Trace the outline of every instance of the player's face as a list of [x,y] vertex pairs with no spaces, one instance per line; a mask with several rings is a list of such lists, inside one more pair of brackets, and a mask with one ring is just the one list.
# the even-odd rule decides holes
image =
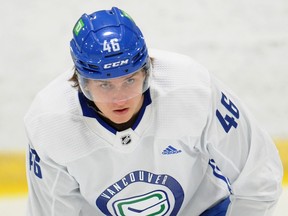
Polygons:
[[93,100],[95,104],[100,110],[105,117],[109,119],[113,122],[119,124],[124,123],[130,120],[134,114],[136,114],[140,109],[142,105],[143,101],[143,93],[142,95],[143,88],[143,84],[145,77],[145,73],[141,71],[137,72],[137,73],[119,78],[108,80],[109,81],[103,80],[91,81],[88,85],[89,90],[92,96],[96,100]]

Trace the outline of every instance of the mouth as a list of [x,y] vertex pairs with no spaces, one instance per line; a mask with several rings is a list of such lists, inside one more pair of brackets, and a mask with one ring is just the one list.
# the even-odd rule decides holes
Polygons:
[[116,114],[119,115],[123,115],[127,113],[129,109],[127,108],[122,108],[124,109],[119,109],[112,111]]

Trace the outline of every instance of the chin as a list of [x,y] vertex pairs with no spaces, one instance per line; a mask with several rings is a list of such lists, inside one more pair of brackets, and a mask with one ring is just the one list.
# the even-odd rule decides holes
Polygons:
[[117,124],[122,124],[127,122],[131,119],[128,117],[126,118],[118,118],[112,119],[113,122]]

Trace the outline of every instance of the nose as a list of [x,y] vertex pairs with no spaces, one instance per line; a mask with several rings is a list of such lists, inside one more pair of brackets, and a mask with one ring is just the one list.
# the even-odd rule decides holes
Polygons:
[[125,104],[128,99],[128,97],[127,92],[126,92],[122,90],[122,92],[119,88],[118,90],[114,92],[112,101],[113,101],[114,104],[121,105]]

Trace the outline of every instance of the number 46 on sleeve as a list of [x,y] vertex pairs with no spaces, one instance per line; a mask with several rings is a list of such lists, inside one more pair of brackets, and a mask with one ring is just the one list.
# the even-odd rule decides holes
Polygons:
[[216,113],[216,115],[221,124],[224,129],[226,133],[228,133],[232,127],[237,128],[238,124],[235,119],[239,119],[239,111],[238,109],[231,100],[230,101],[222,91],[221,94],[222,92],[221,104],[227,109],[228,113],[223,117],[223,116],[217,108]]
[[34,173],[38,178],[42,179],[42,173],[40,165],[40,158],[37,153],[34,149],[30,148],[30,145],[29,147],[29,169],[31,170],[33,168]]

